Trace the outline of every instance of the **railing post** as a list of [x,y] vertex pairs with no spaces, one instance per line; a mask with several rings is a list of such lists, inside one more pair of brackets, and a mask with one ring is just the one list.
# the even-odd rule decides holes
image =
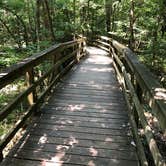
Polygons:
[[86,42],[84,38],[83,39],[83,54],[85,57],[86,47]]
[[[26,83],[29,88],[34,82],[34,73],[33,68],[32,68],[28,69],[28,71],[26,73]],[[28,101],[30,105],[32,105],[36,102],[37,98],[36,90],[32,90],[34,91],[28,95]]]
[[[54,79],[54,78],[58,72],[58,69],[55,68],[55,69],[52,73],[51,83]],[[52,63],[53,67],[54,67],[57,61],[57,54],[53,56],[53,65]]]
[[81,42],[78,42],[78,48],[76,58],[77,62],[79,62],[81,51]]
[[2,162],[3,158],[2,148],[0,151],[0,162]]
[[111,41],[111,37],[108,42],[109,46],[109,55],[111,56],[112,51],[112,47],[111,43],[112,45]]

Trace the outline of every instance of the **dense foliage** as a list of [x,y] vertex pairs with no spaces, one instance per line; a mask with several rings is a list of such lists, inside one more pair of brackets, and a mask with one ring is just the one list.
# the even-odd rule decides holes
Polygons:
[[114,18],[114,25],[112,30],[124,35],[122,36],[125,37],[129,39],[129,44],[131,48],[133,47],[137,52],[138,50],[138,55],[140,55],[140,59],[149,66],[152,71],[160,77],[160,81],[164,83],[166,68],[165,47],[166,49],[166,34],[165,36],[166,28],[166,4],[164,0],[148,0],[144,1],[144,0],[139,1],[133,0],[129,1],[125,0],[120,2],[118,6],[118,11],[116,15],[115,13],[116,18]]
[[29,55],[54,43],[56,43],[71,40],[74,36],[76,34],[82,33],[87,36],[90,34],[103,34],[108,31],[115,32],[116,34],[129,40],[129,46],[136,51],[137,51],[140,56],[140,60],[144,62],[156,73],[160,76],[160,80],[164,83],[166,67],[165,49],[166,47],[166,4],[164,0],[96,0],[19,0],[2,0],[0,3],[0,49],[1,47],[0,56],[0,63],[1,67],[7,66]]

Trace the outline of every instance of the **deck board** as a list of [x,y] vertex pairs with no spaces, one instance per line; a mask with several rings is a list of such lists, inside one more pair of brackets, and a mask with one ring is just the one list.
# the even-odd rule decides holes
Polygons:
[[87,50],[88,54],[87,58],[83,59],[78,65],[74,66],[71,70],[60,82],[56,87],[54,92],[48,103],[42,108],[40,117],[36,119],[20,141],[13,149],[6,158],[0,165],[3,166],[51,166],[72,165],[107,166],[138,166],[139,164],[135,147],[131,145],[132,139],[128,121],[127,109],[123,94],[116,78],[112,63],[112,59],[107,56],[106,52],[94,47],[89,47]]

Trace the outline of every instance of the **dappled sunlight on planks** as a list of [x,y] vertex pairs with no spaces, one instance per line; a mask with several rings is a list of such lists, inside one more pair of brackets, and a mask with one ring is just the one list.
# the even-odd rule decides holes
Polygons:
[[88,166],[96,166],[96,165],[93,160],[92,160],[88,162]]
[[81,110],[85,107],[84,106],[83,104],[79,105],[69,105],[69,111],[76,111]]
[[96,47],[87,47],[86,50],[92,57],[93,54],[98,55],[100,55],[105,56],[103,55],[107,55],[109,54],[105,51]]
[[[98,64],[105,65],[110,64],[112,63],[112,59],[106,56],[109,54],[105,51],[94,47],[88,47],[87,49],[87,53],[91,55],[86,61],[88,63]],[[93,56],[94,55],[96,56]]]
[[55,157],[51,157],[51,159],[49,160],[44,160],[41,162],[41,166],[53,166],[54,163],[54,166],[55,166],[56,163],[56,166],[62,166],[63,164],[62,158],[66,155],[65,154],[64,152],[58,152],[60,153],[56,153]]
[[107,68],[109,67],[105,68],[104,67],[100,68],[95,67],[93,68],[94,67],[89,68],[85,67],[81,67],[80,71],[81,69],[81,72],[87,73],[85,72],[101,72],[102,73],[107,72],[111,72],[109,73],[114,72],[114,69],[112,68]]
[[39,139],[39,140],[38,144],[42,144],[47,143],[47,136],[45,135],[43,136]]
[[94,157],[98,156],[98,150],[93,147],[90,147],[89,150],[90,154]]

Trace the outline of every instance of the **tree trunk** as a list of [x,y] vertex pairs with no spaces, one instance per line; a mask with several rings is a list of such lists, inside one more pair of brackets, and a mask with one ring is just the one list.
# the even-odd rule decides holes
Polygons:
[[130,12],[129,16],[130,22],[130,34],[129,45],[132,50],[134,49],[135,45],[134,30],[135,17],[134,14],[134,0],[131,0],[130,3]]
[[37,50],[40,50],[40,12],[41,0],[36,0],[36,31],[37,45]]
[[112,0],[105,0],[105,6],[106,20],[106,31],[109,32],[111,31],[111,22],[112,8]]
[[48,19],[50,32],[51,36],[52,43],[53,41],[54,43],[56,39],[55,36],[53,28],[52,19],[50,12],[50,8],[49,5],[48,0],[44,0],[47,12]]
[[158,53],[158,35],[159,27],[160,19],[159,16],[156,20],[156,24],[152,33],[153,38],[152,41],[152,66],[156,66],[156,57]]
[[74,37],[75,39],[76,27],[76,0],[73,0],[73,12],[74,26]]
[[[36,32],[35,27],[34,26],[35,22],[33,18],[35,17],[31,14],[34,13],[34,8],[33,3],[29,3],[31,2],[28,0],[27,0],[26,4],[27,2],[27,13],[28,17],[27,15],[28,19],[28,26],[29,24],[28,28],[29,26],[28,31],[29,36],[30,40],[29,38],[30,42],[33,42],[31,43],[36,44],[36,34],[35,36]],[[31,6],[29,5],[31,4]]]

